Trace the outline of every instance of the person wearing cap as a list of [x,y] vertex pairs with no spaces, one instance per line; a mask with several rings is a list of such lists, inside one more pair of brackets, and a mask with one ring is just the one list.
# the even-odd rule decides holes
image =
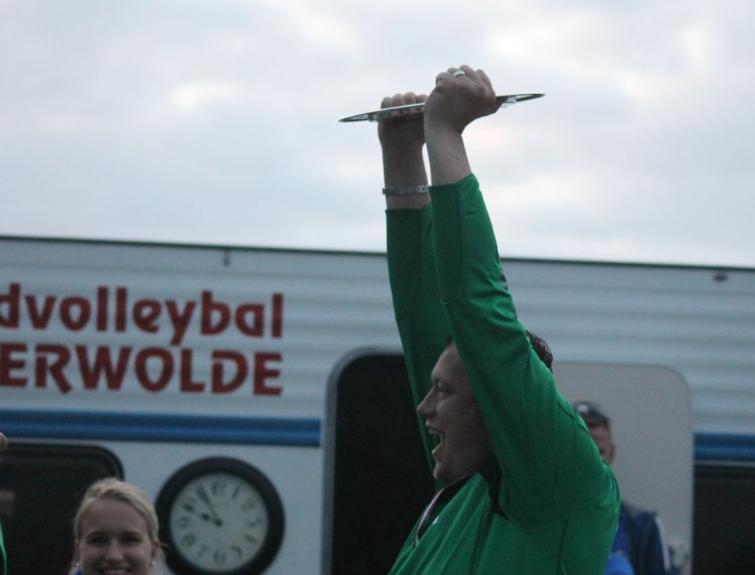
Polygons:
[[[2,527],[0,524],[0,575],[7,575],[7,557],[4,545],[4,540],[2,531]],[[7,439],[5,435],[0,431],[0,454],[4,451],[7,446]]]
[[[665,539],[665,531],[660,519],[656,514],[622,501],[616,539],[612,548],[611,555],[625,555],[633,567],[635,575],[675,575],[676,571],[671,560],[669,548]],[[575,410],[582,416],[601,455],[608,464],[612,466],[616,453],[616,448],[612,436],[610,419],[596,403],[585,401],[574,404]]]
[[[464,66],[441,72],[428,98],[409,93],[384,98],[383,108],[425,101],[424,116],[385,120],[379,124],[385,184],[389,273],[395,312],[427,460],[436,483],[437,493],[413,527],[391,570],[391,575],[537,575],[567,573],[574,575],[602,575],[615,534],[620,498],[611,468],[599,457],[584,423],[556,388],[546,348],[518,320],[511,295],[503,278],[495,239],[476,177],[471,172],[461,134],[470,122],[498,110],[491,82],[483,71]],[[422,155],[426,143],[432,186],[428,182]]]

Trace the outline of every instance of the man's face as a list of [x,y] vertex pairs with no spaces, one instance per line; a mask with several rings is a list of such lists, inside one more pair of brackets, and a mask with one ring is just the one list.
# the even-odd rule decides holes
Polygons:
[[591,425],[588,421],[587,423],[589,431],[594,441],[598,447],[601,455],[607,463],[612,464],[615,453],[615,447],[612,441],[610,429],[600,423]]
[[448,482],[461,477],[483,463],[492,453],[489,438],[476,401],[455,345],[451,343],[441,355],[432,372],[432,387],[417,408],[418,413],[425,421],[429,433],[438,437],[439,443],[432,453],[436,463],[433,473],[435,478],[442,482]]

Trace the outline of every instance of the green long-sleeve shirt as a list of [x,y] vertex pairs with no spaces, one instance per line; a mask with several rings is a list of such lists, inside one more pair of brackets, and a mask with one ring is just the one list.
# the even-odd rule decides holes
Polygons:
[[[493,447],[497,473],[475,473],[445,505],[416,545],[413,530],[402,549],[390,574],[397,575],[431,574],[572,575],[601,575],[615,534],[620,495],[610,468],[602,461],[585,425],[557,389],[551,373],[532,350],[523,325],[517,319],[513,302],[502,277],[495,239],[476,178],[471,175],[456,184],[431,187],[432,205],[422,210],[391,210],[387,211],[389,268],[396,316],[415,402],[419,402],[431,386],[430,373],[450,334],[460,354]],[[428,462],[432,468],[431,451],[434,441],[420,425]]]

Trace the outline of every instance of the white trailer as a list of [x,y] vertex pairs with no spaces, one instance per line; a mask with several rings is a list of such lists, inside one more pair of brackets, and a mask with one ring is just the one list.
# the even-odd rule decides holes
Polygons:
[[[70,517],[87,482],[104,475],[119,475],[140,486],[158,502],[172,573],[297,574],[344,573],[381,568],[387,558],[375,556],[373,540],[388,558],[426,496],[426,474],[413,463],[414,418],[403,391],[405,377],[391,308],[384,254],[309,251],[0,237],[0,429],[13,440],[0,469],[0,513],[14,575],[58,573],[70,559]],[[712,491],[744,477],[748,500],[736,506],[744,513],[755,500],[755,269],[746,269],[510,259],[503,264],[523,322],[551,343],[566,395],[595,393],[616,421],[620,452],[617,470],[624,491],[660,511],[682,559],[692,548],[692,459]],[[228,517],[220,522],[197,510],[196,492],[203,488]],[[659,440],[649,452],[645,435],[633,433],[638,428]],[[653,372],[659,381],[633,394]],[[38,537],[40,521],[48,525],[49,539]]]

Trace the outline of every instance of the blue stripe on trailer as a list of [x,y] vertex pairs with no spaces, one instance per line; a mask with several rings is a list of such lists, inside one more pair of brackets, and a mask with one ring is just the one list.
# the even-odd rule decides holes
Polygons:
[[755,435],[716,433],[695,433],[695,461],[755,461]]
[[176,442],[302,446],[321,446],[321,423],[319,419],[257,417],[180,415],[110,412],[19,410],[0,410],[0,429],[11,438],[115,440],[131,441]]

